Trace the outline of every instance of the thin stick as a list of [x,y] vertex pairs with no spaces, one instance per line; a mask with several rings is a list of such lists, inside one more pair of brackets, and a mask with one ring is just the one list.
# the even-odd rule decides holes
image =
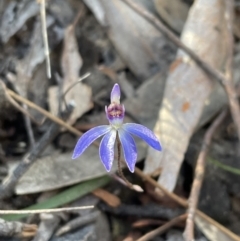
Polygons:
[[96,220],[99,215],[99,211],[94,211],[96,212],[92,212],[87,215],[81,216],[70,221],[66,224],[60,228],[56,231],[56,236],[60,236],[72,230],[74,230],[82,226],[92,222]]
[[[31,123],[31,121],[28,115],[25,115],[23,116],[25,121],[25,126],[27,130],[28,138],[30,142],[31,149],[33,148],[35,144],[35,140],[33,131]],[[27,112],[28,108],[24,103],[23,106],[23,107],[26,112]]]
[[81,81],[83,80],[90,76],[92,74],[89,73],[84,74],[80,79],[79,77],[79,80],[75,82],[67,88],[67,89],[63,94],[63,99],[65,99],[66,94],[75,86],[79,83],[83,82]]
[[86,12],[86,8],[84,4],[81,3],[81,6],[79,7],[80,9],[77,14],[74,20],[72,26],[73,24],[73,28],[75,28],[79,20],[83,17]]
[[51,209],[45,209],[27,210],[0,210],[0,214],[2,215],[17,214],[35,214],[46,213],[50,213],[65,212],[73,211],[85,209],[90,209],[95,207],[92,205],[89,206],[75,207],[57,208]]
[[11,90],[9,89],[7,89],[7,93],[16,100],[23,103],[36,110],[54,122],[64,127],[72,133],[73,133],[79,136],[80,135],[82,135],[82,133],[62,120],[59,118],[55,116],[49,112],[37,105],[25,98],[17,94]]
[[187,201],[184,199],[171,192],[170,192],[156,181],[155,180],[151,178],[151,176],[145,174],[137,167],[135,167],[135,171],[134,173],[136,174],[143,179],[143,180],[148,182],[162,191],[165,195],[169,197],[177,203],[184,207],[187,207],[188,205]]
[[225,84],[225,88],[227,95],[229,103],[231,114],[238,133],[238,137],[240,137],[240,110],[238,100],[238,96],[233,80],[233,51],[234,47],[233,30],[233,25],[234,5],[234,1],[232,0],[225,0],[226,9],[225,10],[225,14],[224,14],[226,22],[227,28],[228,33],[226,39],[226,45],[228,49],[227,55],[226,68],[226,78],[227,80]]
[[186,241],[193,241],[194,239],[194,219],[198,203],[199,196],[204,176],[205,166],[206,159],[209,147],[212,140],[213,135],[226,116],[227,112],[227,110],[223,110],[211,125],[207,131],[204,137],[203,143],[197,161],[195,171],[195,175],[191,190],[191,192],[188,201],[189,199],[188,215],[185,229],[184,234],[183,234]]
[[44,45],[44,51],[46,59],[47,71],[47,75],[50,80],[51,77],[51,71],[50,60],[49,51],[48,36],[47,31],[46,16],[46,12],[45,8],[46,8],[45,0],[41,0],[40,3],[41,6],[40,7],[41,22],[42,26],[42,33]]
[[36,120],[34,118],[27,110],[20,105],[10,96],[9,95],[7,92],[6,87],[3,81],[1,79],[0,82],[0,89],[4,91],[4,96],[9,103],[13,106],[19,111],[23,114],[27,116],[37,125],[41,125],[43,123],[40,123]]
[[[140,5],[131,0],[121,0],[138,13],[154,26],[164,35],[170,40],[178,47],[180,48],[192,58],[195,62],[210,78],[215,80],[219,82],[224,88],[228,97],[230,107],[233,118],[238,134],[238,138],[240,141],[240,109],[239,104],[237,100],[237,94],[233,84],[231,80],[231,76],[226,76],[214,68],[212,68],[209,64],[204,61],[193,51],[183,43],[181,41],[169,28],[165,26],[161,20],[157,18],[147,10]],[[229,16],[232,16],[233,9],[232,5],[233,5],[232,0],[226,0],[226,4],[227,6],[225,15],[227,20],[227,25],[229,38],[228,43],[230,53],[231,55],[233,50],[232,27],[232,18]],[[232,68],[232,64],[230,63],[230,69]]]
[[187,216],[187,214],[182,214],[184,215],[181,215],[171,220],[158,228],[151,231],[147,233],[143,236],[140,238],[136,240],[138,241],[146,241],[150,240],[159,235],[165,232],[170,228],[175,225],[182,221],[186,220]]

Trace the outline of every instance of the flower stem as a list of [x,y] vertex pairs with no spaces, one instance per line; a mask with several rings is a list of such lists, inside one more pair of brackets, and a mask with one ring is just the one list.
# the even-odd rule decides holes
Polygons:
[[124,174],[122,170],[121,163],[121,142],[120,142],[118,134],[117,135],[117,146],[118,154],[117,158],[118,166],[118,172],[120,177],[126,182],[127,186],[129,186],[129,188],[133,189],[133,185],[134,186],[131,182],[130,183],[127,179]]

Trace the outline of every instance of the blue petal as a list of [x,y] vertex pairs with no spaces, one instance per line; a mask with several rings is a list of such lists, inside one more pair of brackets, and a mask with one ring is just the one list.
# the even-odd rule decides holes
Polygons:
[[103,126],[98,126],[91,129],[82,135],[78,141],[75,147],[72,157],[72,159],[74,159],[80,156],[85,150],[88,146],[98,138],[105,134],[111,130],[111,127],[108,125],[101,125]]
[[111,92],[111,103],[112,103],[114,102],[119,104],[120,102],[120,97],[121,93],[120,92],[120,88],[118,84],[115,84],[113,87],[112,91]]
[[119,129],[118,131],[119,137],[122,147],[124,156],[128,167],[131,172],[134,172],[134,170],[137,158],[137,148],[135,142],[133,138],[129,133],[122,129]]
[[111,169],[114,158],[114,146],[116,138],[116,131],[117,130],[113,129],[111,131],[104,136],[100,144],[99,154],[102,162],[106,170],[109,172]]
[[155,149],[161,151],[162,149],[161,145],[159,141],[153,132],[146,127],[142,125],[133,123],[125,123],[127,124],[123,124],[122,128],[132,134],[137,136],[138,137],[142,139],[149,145]]

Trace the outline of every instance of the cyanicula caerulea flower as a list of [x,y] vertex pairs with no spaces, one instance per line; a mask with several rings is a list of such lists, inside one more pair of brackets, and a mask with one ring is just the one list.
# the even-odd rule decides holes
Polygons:
[[90,144],[100,137],[103,136],[100,144],[99,151],[100,158],[105,168],[108,172],[110,171],[113,163],[114,157],[114,145],[116,140],[119,136],[125,160],[130,171],[134,173],[134,170],[137,158],[137,148],[134,140],[132,134],[142,139],[149,145],[160,152],[162,148],[157,138],[151,130],[142,125],[133,123],[127,123],[123,124],[123,120],[125,115],[125,110],[124,105],[120,105],[120,88],[118,84],[115,84],[112,90],[111,95],[111,105],[105,107],[106,115],[110,125],[103,125],[95,127],[91,129],[82,135],[78,141],[75,147],[72,158],[74,159],[80,156],[86,149]]

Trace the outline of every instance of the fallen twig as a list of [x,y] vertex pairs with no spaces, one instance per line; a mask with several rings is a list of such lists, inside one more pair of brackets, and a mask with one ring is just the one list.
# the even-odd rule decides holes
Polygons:
[[[23,117],[25,122],[25,126],[27,131],[28,138],[30,143],[31,150],[34,147],[35,143],[35,139],[31,123],[30,117],[28,115],[24,115]],[[23,105],[22,104],[23,108],[26,112],[28,111],[28,107],[24,104]]]
[[190,241],[194,240],[194,219],[198,202],[200,192],[204,176],[205,166],[206,159],[208,150],[214,133],[226,116],[227,112],[227,110],[223,110],[219,115],[214,121],[209,128],[206,133],[204,137],[203,143],[197,161],[195,171],[195,175],[191,190],[191,192],[188,201],[189,205],[188,209],[188,213],[185,230],[184,233],[184,237],[186,241]]
[[25,98],[21,96],[9,89],[7,89],[8,94],[17,101],[18,101],[27,105],[31,108],[32,108],[38,111],[46,117],[59,125],[65,128],[71,132],[77,135],[80,135],[83,134],[76,129],[70,125],[65,122],[61,119],[55,116],[49,112],[37,105]]
[[48,37],[47,32],[46,15],[46,5],[45,0],[40,0],[40,12],[42,28],[42,33],[44,45],[44,51],[46,59],[47,73],[48,78],[50,79],[51,77],[51,68],[50,63],[49,50]]
[[5,100],[11,104],[13,106],[19,111],[23,114],[28,116],[35,124],[40,125],[43,123],[38,123],[37,120],[36,121],[32,115],[31,117],[31,114],[24,108],[15,101],[7,92],[6,87],[3,81],[1,79],[0,81],[0,86],[1,98],[4,98],[4,100],[1,99],[2,103]]
[[236,128],[238,133],[238,137],[240,137],[240,119],[239,108],[238,97],[237,88],[235,88],[233,80],[233,51],[234,47],[233,30],[233,25],[234,5],[234,1],[232,0],[225,0],[225,14],[224,14],[226,22],[227,28],[228,33],[226,39],[227,52],[226,71],[226,77],[225,88],[227,95],[229,103],[231,114]]
[[58,230],[56,233],[57,236],[60,236],[66,233],[82,226],[95,221],[99,215],[100,214],[99,211],[94,211],[96,212],[89,213],[88,215],[82,216],[79,217],[73,220],[72,220],[65,225],[59,229]]
[[0,214],[2,215],[17,214],[32,214],[49,213],[67,212],[79,210],[86,209],[94,208],[94,206],[83,206],[81,207],[70,207],[60,208],[48,209],[44,209],[26,210],[0,210]]
[[136,240],[138,241],[147,241],[153,239],[154,237],[163,233],[168,229],[182,221],[186,220],[187,216],[187,214],[182,214],[184,215],[179,216],[175,218],[174,218],[168,222],[158,228],[151,231],[147,233],[143,236],[140,238]]
[[[238,133],[238,138],[240,142],[240,109],[239,104],[237,98],[237,94],[233,84],[231,80],[231,75],[226,74],[226,76],[214,68],[213,68],[207,63],[203,60],[193,51],[183,43],[181,41],[171,30],[162,23],[160,19],[157,18],[147,10],[140,5],[131,0],[121,0],[138,13],[142,16],[149,22],[155,26],[158,30],[170,40],[178,47],[180,48],[192,58],[195,62],[210,78],[215,80],[219,82],[224,88],[227,94],[231,111],[236,128]],[[229,39],[228,41],[229,51],[229,55],[231,55],[233,50],[232,23],[233,7],[231,1],[226,0],[226,4],[227,6],[225,15],[227,22]],[[232,67],[232,62],[230,58],[229,63],[229,71]]]

